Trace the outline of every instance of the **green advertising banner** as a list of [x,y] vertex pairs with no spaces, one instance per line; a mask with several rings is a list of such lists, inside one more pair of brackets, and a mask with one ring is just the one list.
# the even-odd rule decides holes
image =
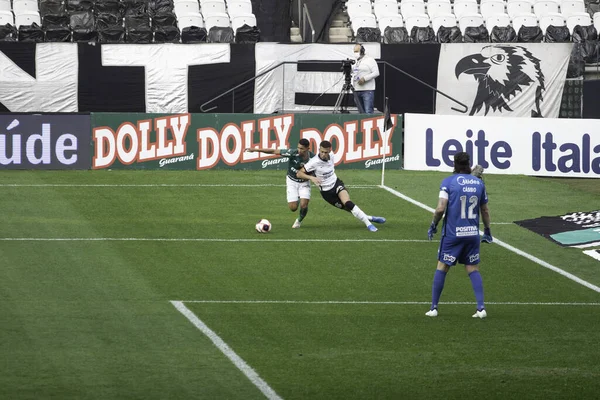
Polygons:
[[384,132],[384,115],[371,116],[354,114],[280,114],[263,115],[247,114],[176,114],[116,113],[92,113],[92,169],[145,169],[200,170],[219,168],[248,169],[287,169],[287,158],[255,152],[245,152],[245,148],[295,148],[301,138],[309,139],[311,150],[316,153],[320,142],[325,139],[331,142],[339,168],[380,169],[385,156],[386,168],[399,169],[402,165],[402,152],[401,115],[392,115],[393,126],[388,132]]

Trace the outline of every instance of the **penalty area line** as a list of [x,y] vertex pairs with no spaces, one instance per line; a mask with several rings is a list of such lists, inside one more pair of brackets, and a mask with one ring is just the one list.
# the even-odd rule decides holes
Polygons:
[[182,314],[199,330],[212,341],[212,342],[260,391],[270,400],[281,400],[282,398],[260,377],[256,371],[251,367],[239,356],[211,329],[180,301],[171,301],[172,305]]

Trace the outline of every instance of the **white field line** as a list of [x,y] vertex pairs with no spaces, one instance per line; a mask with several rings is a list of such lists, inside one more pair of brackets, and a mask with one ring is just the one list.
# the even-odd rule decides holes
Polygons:
[[[599,287],[576,276],[562,269],[552,265],[540,259],[506,243],[494,237],[494,243],[495,243],[529,260],[534,262],[543,267],[551,270],[590,289],[596,292],[600,293],[600,287]],[[393,189],[383,185],[382,188],[396,196],[401,198],[421,208],[433,213],[434,209],[407,196]]]
[[[79,188],[84,187],[112,187],[116,188],[133,187],[154,187],[158,188],[165,187],[196,187],[200,188],[207,187],[205,188],[218,187],[230,187],[234,188],[239,187],[254,187],[258,188],[267,187],[286,187],[286,184],[0,184],[0,187],[37,187],[41,188],[50,187],[75,187]],[[380,187],[377,185],[358,185],[349,187],[353,189],[375,189]]]
[[174,307],[181,313],[198,329],[210,339],[213,343],[239,370],[270,400],[278,400],[282,399],[241,357],[240,357],[213,331],[180,301],[171,301]]
[[0,241],[127,241],[170,242],[328,242],[347,242],[351,243],[356,242],[392,242],[396,243],[400,242],[421,243],[425,243],[429,242],[428,240],[404,239],[272,239],[262,238],[250,239],[200,238],[101,238],[0,238]]
[[[405,305],[431,305],[431,302],[423,301],[306,301],[284,300],[182,300],[181,303],[227,304],[285,304],[308,305],[314,304],[317,305]],[[598,302],[486,302],[486,305],[506,305],[529,306],[600,306]],[[439,302],[443,305],[472,305],[477,304],[474,302]]]

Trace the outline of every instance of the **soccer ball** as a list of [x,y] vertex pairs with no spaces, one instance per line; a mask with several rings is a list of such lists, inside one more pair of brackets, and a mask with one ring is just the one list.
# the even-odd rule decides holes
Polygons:
[[262,233],[267,233],[271,231],[271,223],[266,219],[261,219],[256,225],[255,227],[257,232]]

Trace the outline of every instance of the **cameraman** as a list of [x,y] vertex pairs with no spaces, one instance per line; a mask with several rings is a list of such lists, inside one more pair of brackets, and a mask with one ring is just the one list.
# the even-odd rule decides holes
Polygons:
[[354,45],[354,54],[357,61],[353,66],[354,100],[360,114],[373,114],[374,110],[374,97],[376,84],[375,80],[379,75],[379,69],[375,59],[365,54],[365,48],[359,44]]

